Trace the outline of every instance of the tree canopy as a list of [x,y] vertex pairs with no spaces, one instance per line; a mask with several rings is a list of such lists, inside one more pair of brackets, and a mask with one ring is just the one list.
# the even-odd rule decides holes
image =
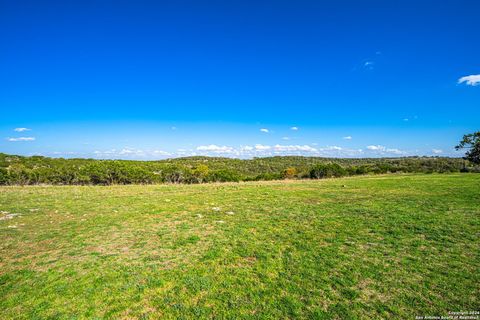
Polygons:
[[473,163],[478,164],[480,164],[480,131],[478,131],[473,133],[464,135],[462,140],[460,142],[455,148],[458,150],[463,149],[468,149],[465,154],[465,158]]
[[435,157],[373,158],[365,158],[349,159],[293,156],[244,159],[246,160],[215,157],[191,157],[152,161],[107,160],[50,158],[41,156],[27,157],[4,154],[0,153],[0,185],[26,185],[45,184],[68,185],[97,185],[130,184],[185,183],[225,182],[290,179],[316,179],[367,174],[395,173],[399,172],[408,173],[458,172],[462,171],[475,172],[480,172],[480,165],[469,162],[467,166],[461,158]]

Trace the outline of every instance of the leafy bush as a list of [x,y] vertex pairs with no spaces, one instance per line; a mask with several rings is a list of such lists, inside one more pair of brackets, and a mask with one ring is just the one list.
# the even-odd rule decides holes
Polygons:
[[293,178],[306,179],[311,178],[315,179],[348,175],[354,175],[397,172],[420,172],[424,173],[445,172],[480,172],[480,166],[459,158],[425,157],[389,158],[371,159],[346,159],[292,156],[284,157],[257,158],[245,160],[213,157],[190,157],[157,161],[139,161],[49,158],[37,156],[31,157],[14,156],[0,153],[0,185],[47,184],[70,185],[91,185],[170,183],[192,183],[288,179]]
[[346,176],[347,172],[344,168],[339,165],[335,163],[331,163],[329,164],[320,164],[313,167],[310,171],[310,178],[315,179],[317,179]]

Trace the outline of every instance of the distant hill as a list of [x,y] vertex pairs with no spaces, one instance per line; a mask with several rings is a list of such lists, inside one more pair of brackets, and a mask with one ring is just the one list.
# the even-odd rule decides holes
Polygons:
[[68,159],[37,156],[27,157],[0,153],[0,184],[6,185],[11,184],[107,184],[192,183],[232,181],[265,180],[292,178],[297,179],[330,177],[350,175],[404,172],[419,172],[423,173],[444,172],[479,172],[480,168],[471,164],[460,158],[438,157],[367,158],[333,158],[290,156],[281,156],[247,159],[237,159],[218,157],[207,157],[201,156],[177,158],[155,161],[109,160],[85,159],[80,158]]

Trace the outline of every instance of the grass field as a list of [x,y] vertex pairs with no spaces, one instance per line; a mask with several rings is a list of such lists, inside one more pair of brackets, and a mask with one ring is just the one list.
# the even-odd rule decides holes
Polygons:
[[314,181],[291,181],[196,185],[9,187],[0,187],[0,313],[2,319],[76,319],[112,318],[139,319],[210,318],[230,319],[249,318],[268,319],[291,318],[330,319],[413,318],[423,315],[446,315],[449,311],[480,310],[480,174],[451,174],[447,175],[386,175]]

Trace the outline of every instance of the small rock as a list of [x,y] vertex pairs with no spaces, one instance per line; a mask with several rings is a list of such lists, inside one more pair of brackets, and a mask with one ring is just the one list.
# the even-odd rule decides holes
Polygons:
[[218,207],[213,207],[212,210],[215,211],[220,211],[220,208]]
[[4,217],[0,217],[0,220],[7,220],[12,219],[17,216],[18,216],[18,214],[12,213],[7,213]]
[[233,211],[229,211],[225,213],[228,215],[234,215],[234,212]]

